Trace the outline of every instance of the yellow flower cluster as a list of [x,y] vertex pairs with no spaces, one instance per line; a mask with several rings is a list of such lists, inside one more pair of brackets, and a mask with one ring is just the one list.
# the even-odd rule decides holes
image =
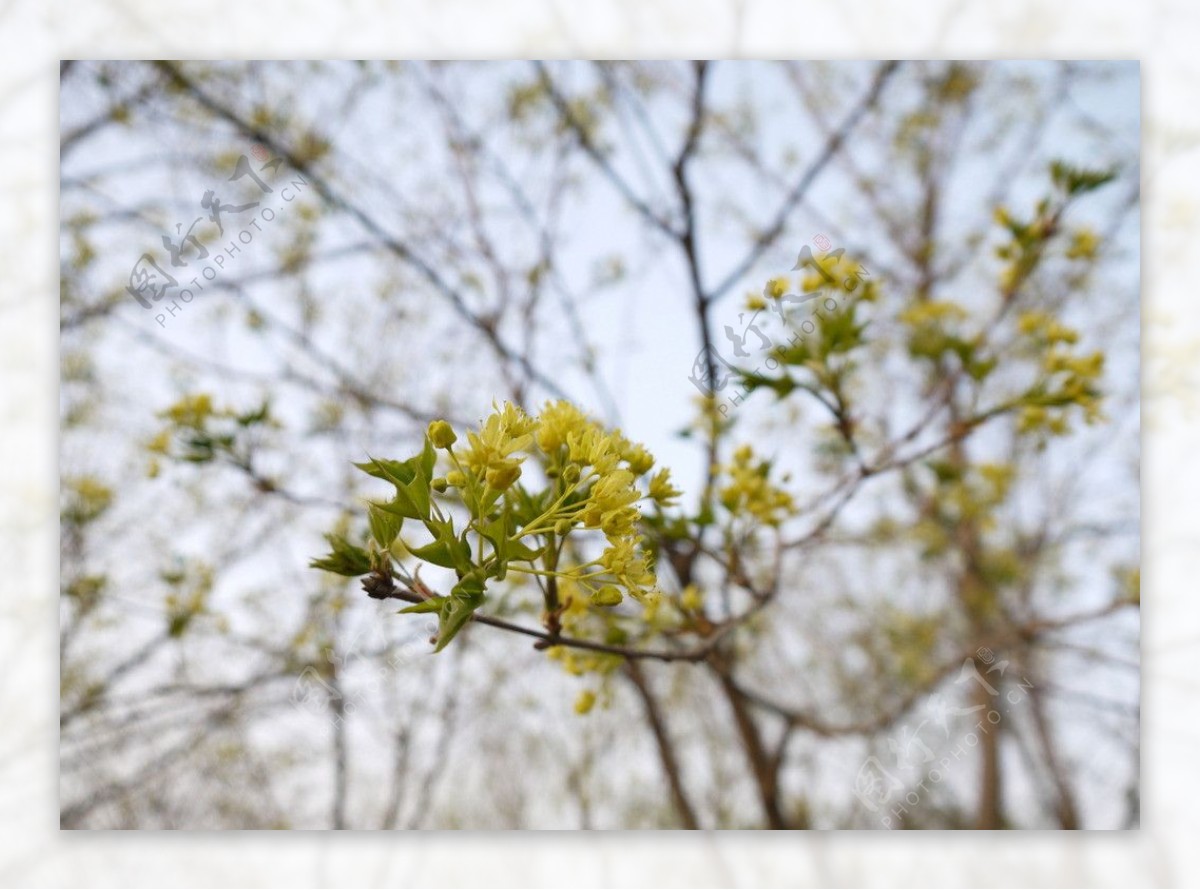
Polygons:
[[748,292],[745,298],[745,308],[750,311],[757,311],[768,308],[768,304],[761,294],[753,292]]
[[789,279],[785,276],[780,276],[772,278],[768,281],[764,288],[764,295],[774,300],[779,300],[788,292],[790,285]]
[[663,468],[651,478],[649,484],[649,497],[661,506],[670,506],[676,498],[683,493],[674,487],[670,480],[669,470]]
[[769,482],[770,461],[756,460],[751,446],[744,444],[735,451],[731,462],[723,468],[730,481],[719,492],[722,505],[735,516],[750,516],[767,526],[777,526],[796,511],[796,506],[790,494]]
[[[607,608],[617,604],[610,600],[602,603],[597,602],[599,591],[588,595],[582,583],[571,578],[563,578],[560,583],[560,594],[563,598],[564,608],[559,620],[565,633],[576,636],[587,636],[589,621],[594,615],[591,605],[603,605]],[[546,653],[562,665],[563,669],[574,676],[582,676],[586,674],[608,674],[620,667],[623,662],[622,656],[562,646],[553,646]],[[611,587],[611,592],[616,593],[619,602],[620,593]],[[610,591],[607,587],[600,591]]]
[[[624,598],[620,588],[648,607],[659,598],[656,578],[641,548],[644,542],[638,528],[641,516],[637,504],[646,498],[663,507],[681,494],[671,483],[669,471],[662,469],[647,480],[645,495],[637,483],[654,468],[655,458],[643,445],[630,441],[618,430],[608,430],[571,403],[562,400],[547,403],[536,418],[508,403],[496,407],[477,432],[466,433],[467,445],[450,451],[457,468],[445,476],[449,486],[467,488],[473,479],[483,479],[490,490],[502,493],[519,480],[526,457],[536,456],[556,486],[554,504],[520,531],[518,536],[536,536],[552,531],[560,540],[577,528],[601,531],[606,538],[606,548],[597,560],[573,567],[557,565],[551,570],[563,582],[577,583],[575,606],[613,607]],[[452,443],[453,431],[436,423],[430,425],[430,437]]]
[[1078,342],[1078,333],[1074,330],[1061,324],[1052,316],[1047,313],[1039,311],[1028,311],[1020,314],[1017,320],[1017,327],[1021,333],[1047,345],[1053,345],[1061,343],[1072,344]]
[[1070,244],[1066,251],[1066,258],[1073,259],[1091,260],[1096,256],[1100,242],[1099,236],[1089,228],[1079,228],[1072,233]]
[[1067,418],[1060,412],[1053,412],[1042,406],[1023,406],[1018,415],[1018,430],[1023,433],[1045,431],[1055,435],[1064,435],[1069,432],[1070,427]]
[[599,478],[593,485],[586,505],[580,517],[587,528],[601,528],[610,540],[619,540],[636,534],[635,525],[640,514],[634,505],[642,496],[634,485],[634,474],[628,470],[616,469]]
[[965,470],[951,479],[944,481],[939,488],[938,497],[942,514],[957,523],[969,519],[977,520],[984,529],[992,529],[995,524],[994,511],[1006,500],[1014,479],[1015,469],[1010,464],[981,463]]
[[1018,430],[1022,432],[1047,432],[1054,435],[1064,435],[1070,430],[1066,412],[1071,406],[1082,409],[1086,422],[1092,423],[1101,418],[1102,396],[1098,384],[1104,370],[1104,355],[1100,351],[1078,356],[1067,349],[1078,342],[1078,333],[1045,312],[1031,311],[1019,315],[1017,322],[1018,331],[1030,339],[1040,354],[1041,367],[1045,380],[1032,393],[1018,413]]
[[[803,292],[810,293],[826,287],[845,293],[857,293],[860,300],[873,303],[879,293],[877,283],[869,280],[870,274],[862,264],[850,258],[841,250],[813,257],[812,264],[807,265],[803,270],[798,283]],[[817,269],[813,264],[820,265]]]
[[898,317],[901,322],[912,327],[921,327],[965,320],[968,313],[958,304],[950,301],[942,300],[920,300],[903,310]]
[[160,415],[178,426],[183,427],[199,428],[203,427],[207,419],[214,414],[214,410],[211,396],[205,392],[193,395],[185,396]]
[[87,475],[64,480],[63,488],[66,502],[63,511],[63,518],[72,523],[83,524],[97,518],[111,506],[114,494],[113,490],[94,476]]
[[[528,449],[533,442],[533,431],[538,424],[520,409],[507,402],[486,419],[479,432],[467,433],[469,447],[454,452],[459,461],[485,480],[490,488],[497,491],[507,490],[520,476],[524,457],[517,454]],[[448,474],[449,483],[460,487],[466,480],[461,474]]]
[[982,482],[986,484],[989,490],[988,497],[990,502],[999,503],[1006,498],[1015,476],[1015,468],[1012,464],[989,463],[980,463],[975,468]]

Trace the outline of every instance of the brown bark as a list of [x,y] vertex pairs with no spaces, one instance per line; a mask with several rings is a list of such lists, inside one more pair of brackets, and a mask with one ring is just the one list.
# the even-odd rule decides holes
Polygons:
[[685,829],[695,830],[700,828],[694,809],[687,795],[674,745],[669,735],[658,704],[649,688],[641,668],[636,661],[627,661],[625,671],[641,700],[654,738],[663,770],[669,786],[673,805]]
[[750,703],[725,669],[714,666],[713,670],[733,714],[736,727],[752,773],[769,829],[786,829],[790,827],[783,813],[779,799],[778,776],[778,763],[767,750],[758,727],[754,720],[749,707]]

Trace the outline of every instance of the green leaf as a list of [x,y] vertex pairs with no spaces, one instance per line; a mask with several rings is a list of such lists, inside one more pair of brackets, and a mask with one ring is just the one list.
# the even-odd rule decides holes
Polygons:
[[774,391],[778,399],[783,399],[796,388],[796,382],[789,376],[785,375],[779,378],[773,378],[753,372],[748,372],[741,375],[741,381],[745,389],[752,391],[762,388],[768,388]]
[[799,337],[792,340],[789,344],[774,351],[775,356],[785,365],[803,365],[813,357],[813,352],[807,337]]
[[474,569],[469,572],[452,588],[451,595],[457,597],[472,598],[482,596],[485,589],[485,578],[482,569]]
[[355,466],[372,476],[392,483],[396,489],[396,496],[390,503],[380,505],[383,509],[405,518],[425,520],[429,517],[431,509],[431,484],[434,453],[427,438],[425,450],[422,454],[403,462],[391,460],[375,459],[365,463],[356,463]]
[[397,538],[401,530],[403,522],[403,516],[381,504],[371,503],[368,507],[368,518],[372,536],[377,543],[384,549],[389,549]]
[[1106,184],[1115,178],[1118,172],[1115,168],[1107,170],[1091,170],[1075,167],[1064,162],[1056,160],[1052,163],[1050,168],[1052,181],[1070,196],[1081,194],[1094,190]]
[[476,598],[462,597],[447,597],[443,599],[439,615],[439,622],[438,641],[434,651],[439,652],[446,647],[457,634],[470,620],[476,608],[482,604],[483,598],[480,596]]
[[372,459],[367,462],[353,464],[358,468],[369,475],[394,484],[398,486],[406,484],[411,481],[415,473],[411,466],[406,462],[380,459]]
[[266,421],[269,416],[269,402],[264,400],[261,406],[257,409],[241,414],[236,417],[236,422],[243,427],[248,427]]
[[425,522],[426,527],[433,536],[435,540],[429,544],[418,548],[409,548],[411,553],[420,559],[443,567],[456,569],[460,576],[470,571],[472,567],[470,549],[466,541],[456,536],[451,519],[441,520],[432,519]]
[[[432,564],[448,568],[456,568],[460,566],[463,560],[462,549],[458,547],[459,542],[449,543],[439,540],[421,547],[409,548],[411,553],[418,558]],[[465,556],[469,560],[469,550]]]
[[427,434],[425,440],[424,448],[418,460],[419,475],[428,483],[433,477],[433,472],[436,461],[436,452],[433,443]]
[[514,523],[514,527],[526,525],[542,514],[548,504],[548,498],[553,493],[553,489],[549,488],[542,492],[532,494],[523,487],[518,485],[510,489],[511,516]]
[[825,317],[820,324],[822,337],[821,350],[823,356],[846,352],[862,344],[862,335],[866,325],[856,323],[854,303],[848,308]]
[[349,577],[358,577],[369,573],[372,568],[370,557],[366,551],[351,544],[343,538],[335,535],[326,535],[332,549],[329,555],[320,559],[315,559],[310,562],[310,567]]
[[545,547],[534,549],[526,545],[519,541],[509,541],[507,545],[508,549],[508,558],[511,560],[531,562],[541,556],[545,550]]
[[510,557],[508,535],[509,537],[508,524],[503,516],[490,522],[481,524],[481,534],[492,545],[495,562],[492,564],[490,574],[500,580],[505,578]]
[[422,601],[399,610],[398,614],[440,612],[443,602],[447,597],[437,596]]
[[430,516],[431,508],[431,497],[430,476],[418,472],[411,481],[402,487],[398,487],[398,494],[402,493],[408,498],[409,502],[419,515],[415,517],[424,520]]
[[991,374],[998,364],[997,358],[989,358],[987,359],[973,359],[966,362],[966,369],[968,374],[976,381],[981,381]]
[[408,518],[420,520],[428,519],[428,510],[423,513],[406,490],[401,488],[397,487],[395,497],[389,502],[376,504],[380,509],[402,518]]

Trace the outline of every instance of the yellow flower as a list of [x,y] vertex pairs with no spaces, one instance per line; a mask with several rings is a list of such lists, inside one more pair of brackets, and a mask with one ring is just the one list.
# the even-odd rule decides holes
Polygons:
[[1046,425],[1047,417],[1047,413],[1046,409],[1040,406],[1025,406],[1021,408],[1018,417],[1018,430],[1021,432],[1030,432],[1038,430]]
[[457,441],[457,436],[448,422],[444,420],[437,420],[430,423],[428,429],[428,434],[431,441],[435,448],[448,448]]
[[518,461],[508,459],[494,464],[487,470],[485,478],[488,487],[497,491],[504,491],[517,481],[521,474],[521,468]]
[[757,311],[767,308],[767,303],[760,294],[753,293],[749,293],[746,297],[745,305],[747,310],[752,311]]
[[1003,500],[1011,485],[1015,472],[1014,466],[1008,464],[984,463],[977,466],[980,477],[991,487],[993,496],[998,500]]
[[585,690],[578,697],[574,705],[574,712],[579,715],[584,715],[590,712],[593,708],[596,702],[596,693],[590,690]]
[[1091,259],[1095,257],[1099,246],[1100,240],[1096,233],[1087,228],[1081,228],[1073,231],[1071,243],[1066,252],[1067,259]]
[[1078,339],[1078,333],[1074,330],[1061,324],[1049,314],[1039,311],[1028,311],[1021,313],[1018,317],[1017,324],[1019,332],[1023,334],[1044,342],[1048,345],[1054,345],[1059,343],[1072,344],[1076,343]]
[[634,541],[627,539],[611,542],[602,555],[599,561],[602,567],[611,574],[618,577],[624,575],[629,565],[637,556]]
[[662,601],[662,593],[656,588],[639,592],[634,594],[643,607],[643,613],[642,617],[645,622],[652,625],[657,621]]
[[[492,470],[496,470],[497,481],[507,478],[524,458],[511,456],[529,448],[534,441],[531,433],[533,421],[509,403],[488,417],[478,432],[467,432],[469,448],[456,453],[460,460],[477,474],[485,476]],[[519,470],[508,483],[516,480]]]
[[591,425],[587,416],[574,405],[564,400],[549,402],[544,406],[539,418],[536,434],[537,443],[544,453],[550,454],[566,443],[568,436],[574,433],[580,433]]
[[763,461],[755,462],[752,447],[744,443],[734,453],[732,463],[724,468],[730,479],[729,483],[719,490],[720,501],[734,516],[749,515],[766,525],[777,526],[788,516],[795,512],[795,504],[790,494],[772,485],[768,480],[769,462]]
[[764,287],[763,295],[772,299],[777,300],[781,299],[788,291],[790,283],[787,278],[782,276],[770,279]]
[[641,444],[625,442],[621,450],[621,459],[627,463],[631,472],[636,476],[642,476],[654,467],[655,460],[652,454]]
[[664,468],[651,478],[649,488],[649,496],[657,503],[662,506],[670,506],[672,501],[683,493],[671,484],[669,470]]
[[657,584],[657,579],[649,567],[645,556],[637,552],[634,540],[630,537],[611,542],[600,558],[601,566],[620,581],[633,596],[641,600],[648,596],[647,590]]
[[567,437],[568,456],[571,461],[583,466],[592,466],[598,474],[603,475],[613,472],[620,458],[618,442],[614,435],[605,433],[599,426],[589,423],[580,431],[569,433]]
[[592,593],[591,598],[591,602],[595,605],[603,607],[612,607],[621,603],[623,599],[623,595],[617,587],[611,585],[607,585]]
[[153,438],[146,446],[148,451],[154,454],[166,455],[170,447],[172,437],[170,429],[164,429]]
[[527,415],[523,410],[506,401],[499,409],[493,403],[493,408],[497,413],[504,428],[514,437],[522,437],[532,433],[537,426],[537,421]]
[[[627,470],[619,469],[598,480],[593,486],[581,518],[587,527],[594,528],[604,525],[609,518],[616,515],[625,515],[627,511],[631,511],[634,517],[638,516],[636,509],[631,506],[641,497],[634,485],[634,475]],[[619,537],[623,533],[615,533],[609,537]]]
[[65,480],[64,486],[71,494],[69,505],[64,508],[64,515],[72,521],[82,524],[96,519],[111,506],[114,494],[112,489],[93,476],[83,476]]
[[899,320],[906,325],[916,327],[943,322],[960,321],[967,318],[967,313],[962,307],[952,301],[928,300],[920,300],[900,313]]
[[164,416],[179,426],[198,428],[202,427],[208,418],[214,413],[211,396],[205,392],[191,396],[186,396],[170,407],[159,416]]

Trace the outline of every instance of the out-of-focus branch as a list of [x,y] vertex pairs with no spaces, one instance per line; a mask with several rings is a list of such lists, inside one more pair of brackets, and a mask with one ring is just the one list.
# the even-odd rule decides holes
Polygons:
[[428,262],[421,257],[407,244],[392,234],[377,220],[359,205],[342,194],[308,161],[289,149],[276,135],[248,120],[214,97],[198,83],[186,75],[179,63],[159,60],[155,64],[173,84],[182,89],[206,110],[235,127],[250,138],[266,147],[311,181],[314,189],[329,205],[345,212],[402,262],[410,266],[450,304],[457,314],[483,335],[496,354],[503,360],[521,366],[523,371],[549,392],[559,397],[567,396],[553,379],[532,366],[503,342],[494,323],[489,319],[471,311],[455,288]]
[[866,94],[847,116],[839,128],[832,133],[815,159],[798,179],[781,204],[770,224],[757,239],[747,254],[710,292],[711,299],[716,300],[737,284],[776,241],[786,228],[787,219],[828,164],[837,154],[850,134],[865,115],[877,102],[885,85],[902,63],[888,60],[879,67]]
[[700,828],[699,821],[686,791],[674,744],[669,734],[660,708],[652,693],[642,670],[635,660],[626,662],[625,671],[642,702],[647,721],[653,734],[661,765],[669,787],[673,804],[684,828],[694,830]]
[[[753,608],[737,618],[721,625],[703,643],[693,647],[674,650],[666,649],[646,649],[598,642],[563,635],[529,627],[475,611],[471,620],[480,624],[534,638],[536,648],[543,649],[559,646],[621,656],[628,659],[654,660],[664,662],[702,662],[710,656],[724,638],[758,609]],[[393,586],[389,589],[368,589],[368,595],[375,599],[394,599],[415,604],[424,602],[429,598],[415,591],[399,589]]]

